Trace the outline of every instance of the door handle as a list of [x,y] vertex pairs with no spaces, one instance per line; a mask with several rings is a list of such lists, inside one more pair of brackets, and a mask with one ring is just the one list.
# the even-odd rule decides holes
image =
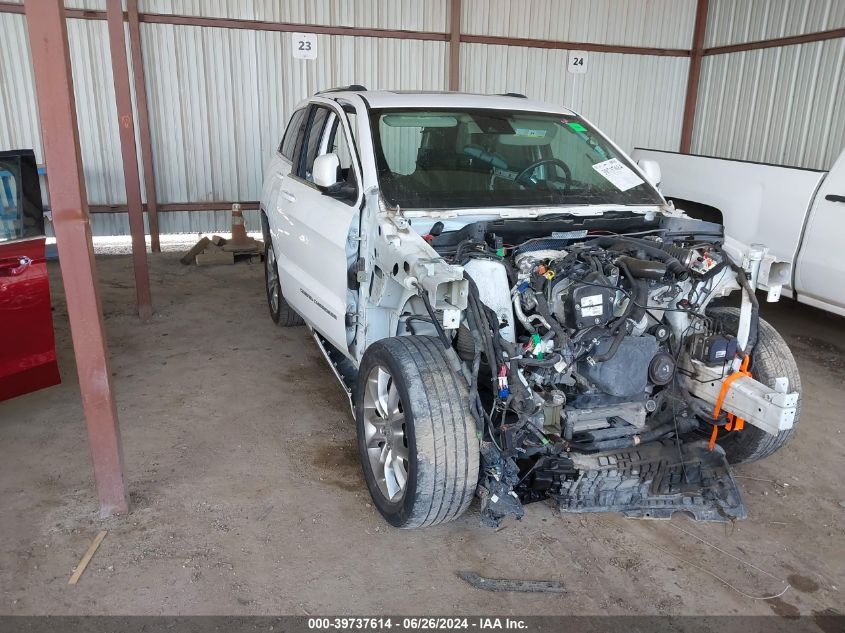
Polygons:
[[296,196],[292,193],[286,190],[281,190],[280,192],[283,198],[290,202],[296,202]]
[[825,196],[825,200],[832,202],[836,202],[845,203],[845,195],[841,195],[829,194]]
[[0,260],[0,276],[17,276],[21,274],[32,264],[32,260],[26,256],[19,257],[11,258]]

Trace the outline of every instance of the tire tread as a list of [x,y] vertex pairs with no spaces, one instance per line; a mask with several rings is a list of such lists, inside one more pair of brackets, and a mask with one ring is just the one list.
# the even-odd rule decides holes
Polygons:
[[431,478],[418,478],[412,513],[400,527],[407,528],[427,527],[451,521],[465,512],[472,500],[477,484],[479,457],[474,421],[469,412],[467,390],[461,378],[453,374],[439,338],[424,336],[408,336],[385,339],[374,344],[386,349],[401,364],[411,400],[409,406],[412,410],[418,457],[428,458],[431,465]]

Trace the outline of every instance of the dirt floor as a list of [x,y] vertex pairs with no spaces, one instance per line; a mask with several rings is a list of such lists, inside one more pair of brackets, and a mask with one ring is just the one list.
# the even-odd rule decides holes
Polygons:
[[[156,317],[144,325],[133,316],[134,291],[129,257],[98,257],[98,263],[132,508],[130,516],[98,521],[91,467],[58,268],[50,264],[63,385],[0,404],[0,614],[431,614],[818,614],[830,609],[845,611],[845,489],[841,486],[845,459],[845,320],[789,302],[764,307],[764,315],[780,328],[797,357],[805,386],[802,419],[794,441],[769,460],[736,469],[750,518],[732,525],[696,523],[678,515],[671,521],[628,520],[616,515],[561,515],[543,503],[528,506],[525,519],[496,531],[480,526],[476,501],[468,514],[450,525],[410,532],[389,528],[370,504],[355,452],[354,427],[345,398],[304,328],[280,329],[273,325],[265,308],[261,265],[206,268],[180,265],[176,254],[150,256]],[[474,570],[486,576],[561,580],[569,590],[565,595],[487,593],[473,589],[455,576],[457,570]],[[67,578],[99,529],[110,531],[78,586],[68,586]],[[751,599],[782,593],[776,600]]]

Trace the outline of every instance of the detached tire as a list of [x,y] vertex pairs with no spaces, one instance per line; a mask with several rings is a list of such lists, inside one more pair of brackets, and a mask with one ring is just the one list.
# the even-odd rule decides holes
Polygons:
[[463,380],[452,373],[440,339],[424,336],[409,336],[384,339],[367,348],[359,369],[355,406],[359,453],[366,482],[375,506],[391,525],[401,528],[427,527],[454,520],[468,508],[476,490],[479,466],[479,444],[474,420],[469,412],[467,390]]
[[[771,455],[785,445],[792,436],[800,418],[802,388],[798,368],[793,355],[783,338],[768,322],[760,318],[758,340],[752,352],[749,367],[753,378],[770,387],[774,388],[776,377],[787,377],[789,392],[797,391],[800,395],[792,429],[780,432],[775,436],[749,424],[737,432],[726,432],[720,429],[717,441],[725,451],[728,461],[734,464],[753,462]],[[727,307],[709,309],[708,315],[721,321],[728,332],[737,333],[739,323],[739,309]]]
[[303,325],[304,321],[289,305],[283,297],[278,270],[275,250],[269,230],[269,226],[266,216],[262,213],[261,218],[263,238],[265,247],[264,252],[264,262],[265,284],[267,301],[273,322],[282,327],[290,327]]

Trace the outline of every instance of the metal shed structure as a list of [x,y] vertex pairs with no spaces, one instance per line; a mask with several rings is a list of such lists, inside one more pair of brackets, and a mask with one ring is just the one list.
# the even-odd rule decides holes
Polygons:
[[[240,0],[213,2],[182,0],[66,0],[66,27],[75,109],[85,196],[77,205],[94,235],[134,234],[139,307],[149,307],[142,226],[156,251],[159,233],[213,231],[228,225],[228,210],[235,201],[256,214],[264,164],[277,146],[289,113],[298,101],[328,86],[355,83],[374,88],[453,90],[488,93],[513,91],[569,106],[593,120],[629,151],[635,145],[825,169],[845,142],[845,0],[624,0],[528,0],[518,3],[508,0]],[[32,147],[50,177],[63,167],[42,136],[50,117],[37,106],[39,56],[22,0],[5,0],[0,9],[0,149]],[[317,59],[296,59],[291,52],[295,32],[316,35]],[[567,70],[572,53],[588,58],[586,72],[572,73]]]
[[[640,146],[825,168],[845,138],[841,108],[845,59],[845,4],[842,0],[800,1],[673,0],[645,1],[467,0],[363,0],[190,2],[175,0],[131,0],[124,5],[132,71],[130,77],[145,203],[150,202],[148,234],[209,231],[225,229],[232,201],[246,202],[245,209],[256,209],[263,166],[276,147],[291,107],[304,97],[328,86],[358,83],[372,88],[459,90],[483,93],[513,91],[572,107],[600,125],[627,150]],[[112,70],[98,61],[109,57],[105,0],[68,0],[68,31],[76,91],[84,168],[95,236],[129,234]],[[20,3],[0,2],[0,32],[5,45],[0,53],[3,111],[0,121],[0,147],[33,147],[42,162],[31,66],[26,63],[28,42]],[[316,33],[318,54],[313,61],[292,58],[292,33]],[[589,53],[588,72],[574,75],[565,71],[570,50]],[[819,122],[830,122],[831,134],[821,135]],[[815,116],[797,120],[804,106]]]

